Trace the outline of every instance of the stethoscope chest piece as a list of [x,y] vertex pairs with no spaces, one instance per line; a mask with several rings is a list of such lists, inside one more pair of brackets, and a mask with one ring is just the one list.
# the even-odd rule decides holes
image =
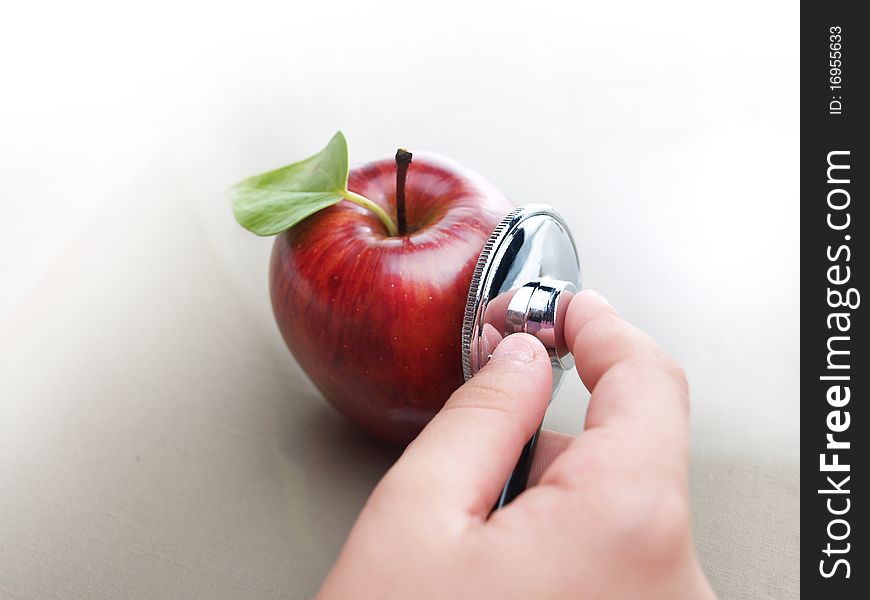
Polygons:
[[554,374],[554,383],[558,384],[564,372],[574,367],[573,359],[566,346],[563,333],[564,316],[571,296],[581,288],[581,273],[575,244],[564,218],[548,205],[530,204],[515,209],[505,217],[493,232],[480,254],[471,282],[464,317],[462,336],[462,352],[464,376],[467,381],[487,362],[492,350],[501,338],[512,333],[525,332],[538,337],[550,353]]
[[[467,381],[486,364],[494,348],[502,338],[513,333],[524,332],[538,337],[550,354],[554,395],[566,370],[573,368],[574,363],[564,338],[564,319],[571,296],[581,288],[581,273],[575,244],[564,218],[551,207],[543,204],[529,204],[514,209],[497,226],[482,250],[474,271],[468,295],[462,330],[462,357],[464,376]],[[496,508],[508,502],[525,487],[537,434],[525,448]]]

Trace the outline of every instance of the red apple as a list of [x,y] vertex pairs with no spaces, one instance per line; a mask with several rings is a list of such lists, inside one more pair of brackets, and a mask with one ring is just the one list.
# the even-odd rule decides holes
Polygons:
[[[463,383],[460,343],[462,320],[470,281],[479,253],[495,226],[513,206],[489,181],[451,161],[434,155],[415,154],[405,185],[407,235],[390,237],[379,217],[355,204],[343,201],[313,215],[276,237],[270,267],[271,300],[277,322],[290,351],[326,399],[344,415],[379,438],[402,443],[410,441],[442,406],[452,392]],[[350,170],[347,188],[371,200],[395,215],[397,164],[391,157]]]

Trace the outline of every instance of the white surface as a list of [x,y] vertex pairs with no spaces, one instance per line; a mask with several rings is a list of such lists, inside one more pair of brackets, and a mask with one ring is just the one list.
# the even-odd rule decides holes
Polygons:
[[[224,190],[243,176],[291,161],[319,148],[337,128],[346,131],[355,163],[404,147],[437,150],[479,170],[516,202],[550,202],[566,214],[579,243],[586,284],[607,294],[622,313],[661,340],[685,365],[693,388],[693,508],[701,561],[722,598],[798,596],[798,108],[798,7],[785,3],[731,3],[726,11],[694,3],[520,5],[493,2],[324,4],[248,3],[242,8],[157,2],[135,11],[109,3],[19,4],[0,19],[3,94],[0,98],[0,585],[0,598],[310,597],[368,492],[394,454],[356,434],[327,408],[287,354],[271,321],[264,281],[269,242],[246,234],[233,223]],[[551,427],[575,433],[582,422],[582,387],[576,377],[566,383],[547,420]]]

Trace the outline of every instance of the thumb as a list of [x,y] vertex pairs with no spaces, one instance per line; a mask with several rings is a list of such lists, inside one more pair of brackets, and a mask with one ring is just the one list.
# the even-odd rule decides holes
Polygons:
[[435,512],[452,512],[486,518],[519,456],[521,449],[538,427],[548,404],[552,383],[550,364],[546,350],[538,340],[528,334],[512,334],[499,342],[487,364],[451,396],[442,409],[410,445],[385,478],[382,493],[392,495],[402,504],[415,506],[415,510],[426,507]]

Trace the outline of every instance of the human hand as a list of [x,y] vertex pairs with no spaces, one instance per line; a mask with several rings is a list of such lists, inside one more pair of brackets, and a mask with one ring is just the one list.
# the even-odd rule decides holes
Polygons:
[[381,598],[633,598],[700,599],[714,596],[697,562],[691,536],[687,486],[688,390],[683,371],[652,339],[619,317],[600,295],[585,290],[574,297],[568,310],[564,331],[580,374],[591,395],[583,433],[576,437],[544,435],[538,445],[531,486],[502,510],[489,514],[522,448],[540,423],[550,398],[551,378],[546,349],[534,338],[524,334],[511,335],[500,342],[488,364],[455,393],[382,479],[366,504],[320,594],[322,599]]

